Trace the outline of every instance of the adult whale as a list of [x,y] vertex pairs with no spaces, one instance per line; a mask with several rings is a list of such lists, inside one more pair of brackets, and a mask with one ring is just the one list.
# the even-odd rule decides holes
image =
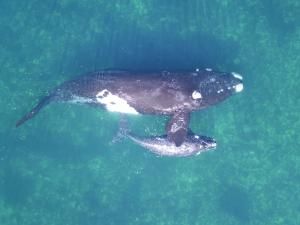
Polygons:
[[243,87],[242,76],[234,72],[230,73],[214,71],[210,69],[202,70],[197,69],[194,71],[178,71],[172,72],[168,71],[152,72],[115,71],[107,70],[89,73],[69,81],[67,81],[55,88],[46,96],[42,98],[36,106],[16,123],[17,127],[33,117],[45,106],[49,103],[54,101],[86,104],[94,106],[100,106],[109,111],[135,115],[142,114],[170,115],[170,119],[166,126],[167,137],[169,141],[174,142],[178,147],[182,144],[187,135],[190,115],[192,111],[199,110],[218,103],[224,100],[235,93],[242,91]]

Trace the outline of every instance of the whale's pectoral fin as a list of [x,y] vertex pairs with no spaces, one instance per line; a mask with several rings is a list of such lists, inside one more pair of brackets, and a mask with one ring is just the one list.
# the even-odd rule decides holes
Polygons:
[[188,112],[176,112],[170,119],[166,127],[167,135],[169,140],[173,142],[174,142],[177,147],[181,145],[186,137],[187,136],[189,123],[190,117],[190,113]]

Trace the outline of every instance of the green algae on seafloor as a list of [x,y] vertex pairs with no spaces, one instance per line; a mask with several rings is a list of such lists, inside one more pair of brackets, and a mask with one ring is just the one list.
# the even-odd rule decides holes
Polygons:
[[[45,225],[67,224],[230,224],[299,224],[299,144],[299,68],[300,54],[299,1],[289,0],[280,2],[268,1],[243,1],[229,0],[174,2],[152,0],[106,1],[101,0],[87,1],[66,0],[62,1],[4,1],[0,3],[2,11],[0,26],[0,66],[1,75],[0,86],[1,121],[0,134],[0,225],[34,224]],[[184,160],[156,157],[126,140],[111,145],[111,141],[118,130],[118,116],[94,108],[57,104],[52,104],[43,110],[36,119],[20,129],[13,129],[16,120],[42,96],[58,84],[85,72],[114,67],[140,69],[169,69],[207,67],[227,71],[235,71],[243,74],[245,85],[244,92],[215,107],[193,114],[191,126],[193,130],[213,136],[218,140],[218,148],[212,152]],[[140,134],[162,133],[166,119],[147,116],[129,120],[131,128]]]

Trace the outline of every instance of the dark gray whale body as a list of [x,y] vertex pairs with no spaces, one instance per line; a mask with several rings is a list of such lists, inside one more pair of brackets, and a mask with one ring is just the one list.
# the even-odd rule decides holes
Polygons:
[[218,72],[208,69],[201,71],[197,69],[196,71],[178,72],[170,72],[166,71],[158,72],[149,72],[145,73],[141,72],[119,71],[105,71],[93,72],[65,82],[50,92],[50,94],[42,99],[32,110],[17,122],[16,126],[19,126],[36,115],[44,106],[53,101],[63,102],[80,103],[101,107],[109,111],[135,115],[142,114],[169,115],[171,117],[166,127],[167,135],[169,141],[174,142],[176,146],[180,146],[184,141],[187,136],[190,114],[192,111],[199,110],[218,103],[224,100],[235,93],[240,92],[243,88],[242,77],[236,73],[230,73]]

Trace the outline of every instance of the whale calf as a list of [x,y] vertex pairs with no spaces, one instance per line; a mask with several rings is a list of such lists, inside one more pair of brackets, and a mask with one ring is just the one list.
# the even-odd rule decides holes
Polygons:
[[190,116],[190,112],[203,109],[221,102],[234,94],[243,91],[243,83],[241,74],[214,71],[210,69],[200,70],[198,69],[194,71],[170,71],[146,72],[111,70],[103,70],[82,75],[72,80],[67,81],[50,91],[48,95],[42,98],[35,107],[20,119],[16,124],[17,127],[35,116],[44,107],[52,102],[63,102],[83,104],[94,106],[98,106],[108,111],[135,115],[144,114],[165,115],[169,115],[170,119],[166,126],[166,131],[168,140],[174,143],[177,147],[181,145],[187,136]]
[[217,142],[213,138],[201,135],[198,135],[192,132],[189,128],[187,134],[185,137],[183,142],[180,146],[176,146],[174,142],[170,141],[167,135],[153,136],[155,135],[147,136],[139,136],[133,133],[129,128],[127,119],[123,115],[119,122],[119,129],[118,133],[114,139],[113,144],[121,140],[121,139],[128,138],[139,146],[143,147],[153,153],[160,156],[181,157],[185,157],[189,156],[198,155],[203,152],[213,150],[217,147]]
[[158,136],[142,137],[137,136],[132,133],[125,134],[127,137],[137,144],[147,149],[155,154],[162,156],[183,157],[197,155],[201,154],[200,153],[215,149],[217,145],[216,141],[213,138],[188,132],[184,139],[183,143],[180,146],[176,146],[176,144],[168,139],[167,135]]

